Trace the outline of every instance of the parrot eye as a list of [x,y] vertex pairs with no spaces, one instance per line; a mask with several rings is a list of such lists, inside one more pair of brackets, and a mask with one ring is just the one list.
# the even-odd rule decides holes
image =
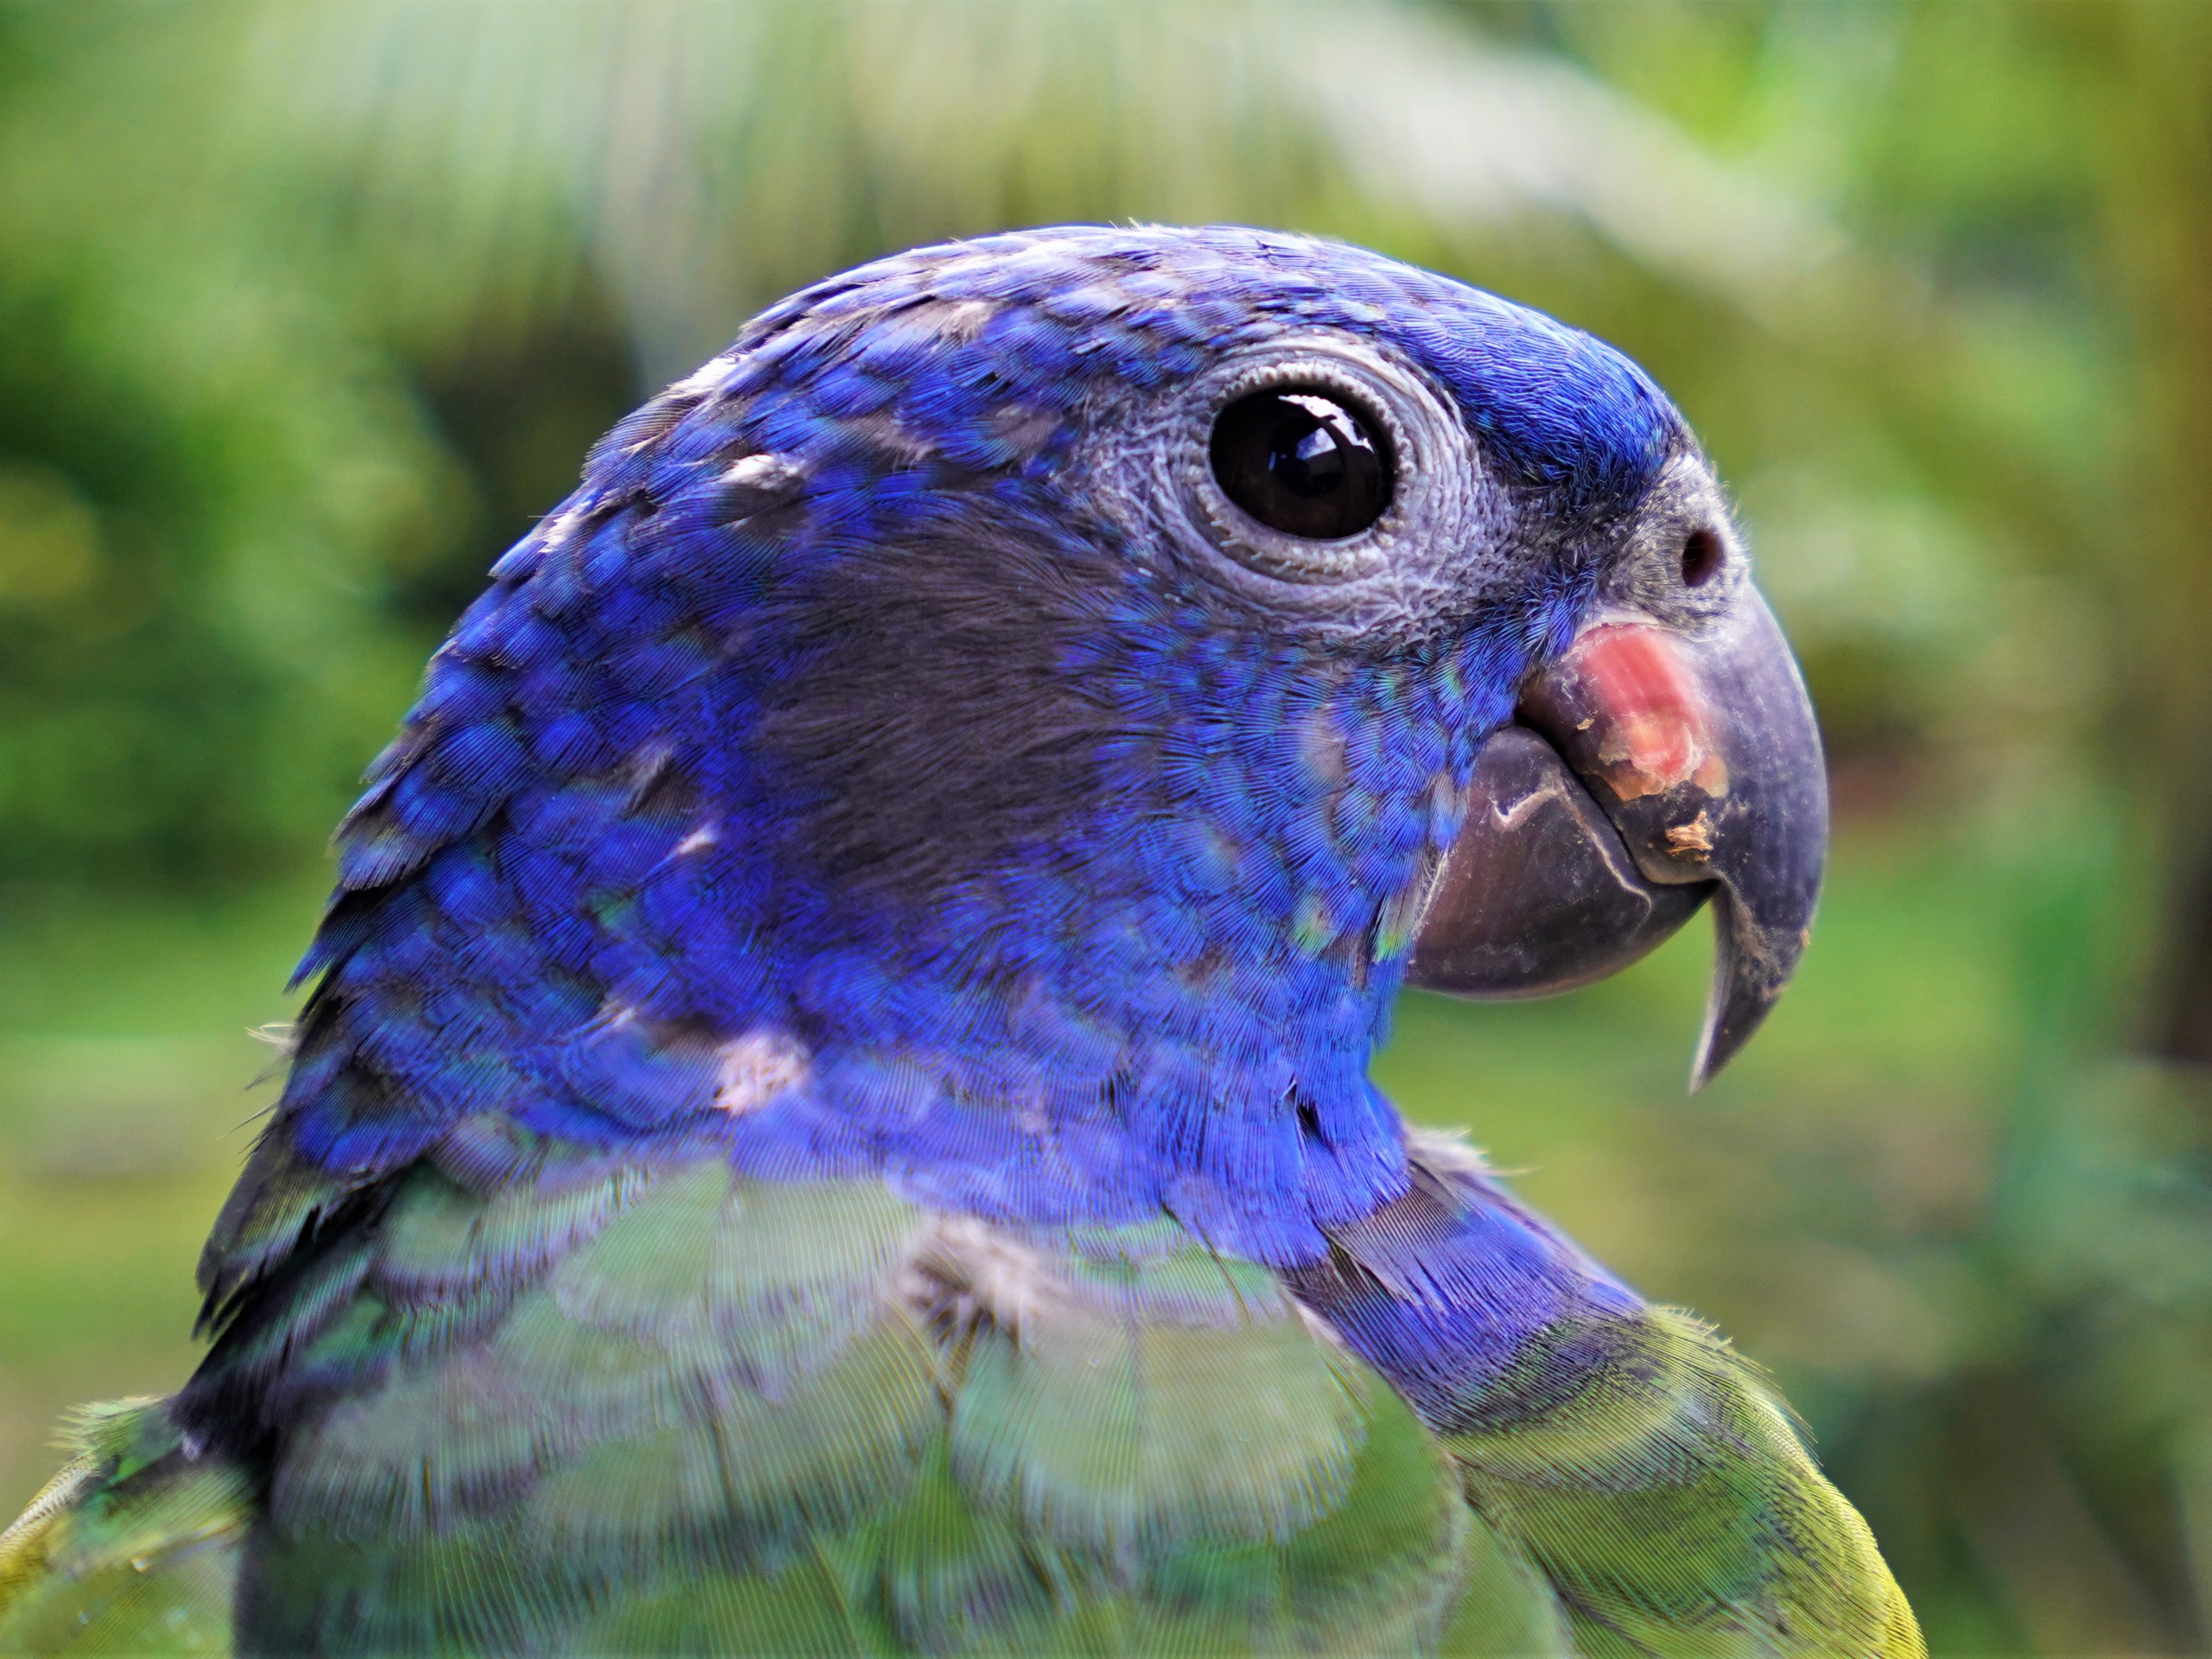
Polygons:
[[1230,350],[1194,380],[1172,387],[1162,402],[1167,419],[1151,428],[1147,450],[1177,511],[1156,523],[1188,524],[1207,552],[1266,581],[1246,594],[1272,606],[1319,607],[1336,626],[1350,616],[1342,594],[1297,592],[1368,583],[1390,574],[1428,569],[1444,549],[1487,543],[1470,518],[1483,497],[1483,461],[1464,423],[1419,373],[1353,337],[1319,331],[1274,336]]
[[1270,388],[1241,398],[1223,410],[1213,428],[1209,455],[1214,477],[1229,499],[1262,524],[1285,534],[1312,540],[1339,540],[1357,535],[1376,523],[1391,505],[1394,470],[1382,422],[1358,414],[1332,391],[1294,386]]

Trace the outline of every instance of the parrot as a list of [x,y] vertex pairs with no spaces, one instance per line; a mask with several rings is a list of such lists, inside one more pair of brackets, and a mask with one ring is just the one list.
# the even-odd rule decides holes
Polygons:
[[1533,996],[1609,975],[1710,907],[1717,949],[1696,1081],[1729,1060],[1783,991],[1805,946],[1825,861],[1827,791],[1815,715],[1712,464],[1668,395],[1618,350],[1528,308],[1344,242],[1264,229],[1132,225],[1008,231],[887,256],[798,291],[606,434],[569,496],[495,563],[336,834],[337,884],[308,948],[283,1086],[199,1262],[206,1357],[178,1392],[79,1412],[64,1469],[0,1541],[0,1649],[34,1653],[1921,1656],[1923,1637],[1866,1523],[1820,1471],[1776,1388],[1706,1323],[1642,1296],[1518,1198],[1465,1139],[1407,1127],[1369,1075],[1400,992]]

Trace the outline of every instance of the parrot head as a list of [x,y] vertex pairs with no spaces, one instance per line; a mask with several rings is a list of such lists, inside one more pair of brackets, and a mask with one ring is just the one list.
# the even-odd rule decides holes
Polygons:
[[1038,1219],[1170,1212],[1261,1260],[1306,1260],[1328,1220],[1365,1213],[1404,1185],[1400,1132],[1365,1074],[1400,986],[1511,997],[1580,984],[1643,953],[1712,899],[1721,943],[1698,1077],[1727,1060],[1782,989],[1802,946],[1821,871],[1826,814],[1818,738],[1788,650],[1757,594],[1714,474],[1667,397],[1611,347],[1516,305],[1352,247],[1246,229],[1071,228],[1011,234],[908,252],[825,281],[764,312],[727,352],[637,412],[594,450],[579,491],[511,552],[433,662],[423,696],[340,834],[341,887],[304,971],[321,973],[284,1109],[310,1157],[364,1167],[534,1134],[605,1142],[712,1137],[762,1171],[880,1169],[928,1201]]

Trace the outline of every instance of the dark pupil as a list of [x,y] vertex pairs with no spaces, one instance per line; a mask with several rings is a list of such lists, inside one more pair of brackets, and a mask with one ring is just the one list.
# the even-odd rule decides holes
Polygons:
[[1331,396],[1314,391],[1289,389],[1263,391],[1233,403],[1218,416],[1211,443],[1211,462],[1217,480],[1231,501],[1261,523],[1280,531],[1307,539],[1337,539],[1357,534],[1379,518],[1390,503],[1389,458],[1368,423]]

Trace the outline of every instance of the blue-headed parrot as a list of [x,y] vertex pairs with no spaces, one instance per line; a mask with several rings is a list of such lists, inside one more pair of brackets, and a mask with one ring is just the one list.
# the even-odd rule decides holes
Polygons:
[[310,985],[282,1094],[200,1263],[207,1357],[179,1393],[83,1413],[69,1465],[0,1542],[0,1649],[45,1653],[1919,1655],[1917,1628],[1862,1521],[1820,1473],[1763,1376],[1693,1317],[1648,1303],[1516,1200],[1462,1141],[1408,1130],[1368,1075],[1401,987],[1510,996],[1582,983],[1641,954],[1709,900],[1720,945],[1698,1075],[1726,1061],[1779,994],[1802,950],[1824,860],[1826,798],[1813,714],[1701,450],[1667,396],[1618,352],[1529,309],[1349,245],[1249,229],[1137,226],[1003,233],[887,257],[797,293],[604,437],[573,494],[498,562],[339,833],[339,885],[299,972]]

